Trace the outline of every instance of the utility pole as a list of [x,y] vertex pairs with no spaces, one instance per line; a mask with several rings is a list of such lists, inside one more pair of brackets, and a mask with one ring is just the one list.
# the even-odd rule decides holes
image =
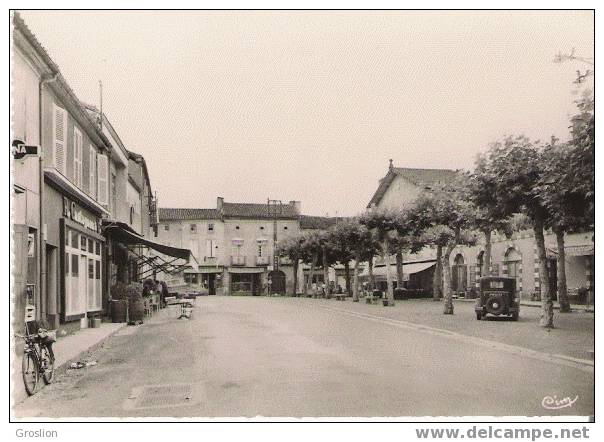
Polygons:
[[276,271],[279,269],[279,258],[277,252],[277,242],[278,238],[277,233],[277,222],[278,216],[282,214],[282,200],[275,200],[267,199],[268,216],[273,218],[273,270]]

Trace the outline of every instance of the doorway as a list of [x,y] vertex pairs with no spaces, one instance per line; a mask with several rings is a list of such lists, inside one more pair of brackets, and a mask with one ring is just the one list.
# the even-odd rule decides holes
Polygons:
[[271,294],[285,294],[286,279],[283,271],[278,270],[274,270],[268,273],[268,277],[271,281]]

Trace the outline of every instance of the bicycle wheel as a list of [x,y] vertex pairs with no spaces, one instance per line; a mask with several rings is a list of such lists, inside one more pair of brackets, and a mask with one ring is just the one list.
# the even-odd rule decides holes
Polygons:
[[41,369],[43,376],[44,383],[48,385],[52,382],[54,371],[54,356],[48,346],[43,346],[41,350],[41,361],[42,365]]
[[34,353],[25,353],[22,360],[22,372],[24,384],[26,391],[29,396],[33,395],[35,392],[39,377],[39,367],[37,359]]

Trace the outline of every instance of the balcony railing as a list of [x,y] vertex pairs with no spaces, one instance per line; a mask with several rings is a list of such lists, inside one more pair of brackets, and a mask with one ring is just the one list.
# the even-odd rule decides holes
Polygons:
[[256,256],[256,265],[259,266],[264,266],[268,265],[269,261],[269,258],[266,256]]
[[245,256],[231,256],[231,265],[236,266],[244,266],[245,264]]

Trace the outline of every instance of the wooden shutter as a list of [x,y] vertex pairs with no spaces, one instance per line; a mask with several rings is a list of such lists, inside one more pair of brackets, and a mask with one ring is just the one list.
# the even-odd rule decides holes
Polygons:
[[57,170],[64,175],[66,174],[66,146],[67,124],[67,114],[65,110],[55,105],[53,115],[54,121],[53,128],[54,150],[54,165]]
[[96,155],[96,151],[91,143],[89,147],[89,193],[93,198],[96,198],[96,166],[97,162]]
[[97,199],[100,204],[104,205],[108,205],[108,159],[106,155],[100,154],[98,156],[98,197]]
[[78,187],[82,187],[82,164],[83,160],[82,155],[82,133],[76,128],[74,128],[74,179],[75,183]]

